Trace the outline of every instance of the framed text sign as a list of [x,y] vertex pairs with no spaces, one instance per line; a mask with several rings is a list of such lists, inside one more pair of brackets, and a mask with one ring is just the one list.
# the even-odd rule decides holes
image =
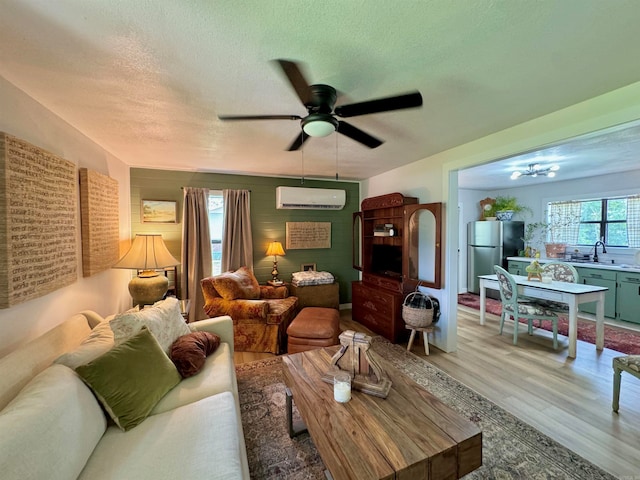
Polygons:
[[286,222],[286,249],[316,249],[331,248],[331,222]]

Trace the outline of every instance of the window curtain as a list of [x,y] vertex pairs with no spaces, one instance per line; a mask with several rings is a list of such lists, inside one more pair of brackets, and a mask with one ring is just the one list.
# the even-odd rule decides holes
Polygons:
[[627,224],[628,246],[631,248],[640,248],[640,196],[635,196],[627,198]]
[[221,266],[223,272],[231,270],[236,270],[244,265],[253,271],[253,246],[250,213],[250,190],[223,190],[223,200],[224,204],[223,211],[223,228],[222,257]]
[[208,214],[208,196],[209,190],[205,188],[184,187],[183,214],[182,257],[181,298],[190,299],[189,320],[195,321],[207,318],[203,308],[204,301],[200,283],[201,279],[211,276],[212,266],[211,243]]
[[551,227],[548,233],[547,241],[565,243],[572,245],[576,245],[578,241],[581,213],[581,203],[576,201],[569,201],[565,202],[555,202],[549,204],[548,221]]

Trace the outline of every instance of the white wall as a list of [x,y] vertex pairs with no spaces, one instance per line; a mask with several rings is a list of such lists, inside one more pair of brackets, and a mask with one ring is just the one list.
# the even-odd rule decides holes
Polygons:
[[441,300],[442,316],[434,341],[435,345],[445,351],[456,350],[456,333],[457,325],[456,312],[459,271],[458,258],[459,228],[458,207],[457,171],[464,168],[489,162],[496,159],[532,150],[539,147],[634,120],[640,119],[640,82],[631,85],[567,108],[410,164],[372,178],[362,183],[361,194],[363,198],[397,191],[407,195],[417,196],[422,203],[441,201],[445,203],[446,220],[444,224],[444,288],[434,293]]
[[[85,167],[109,176],[119,182],[121,252],[128,246],[130,237],[129,169],[126,165],[0,76],[0,130],[29,142],[73,162],[79,167]],[[78,223],[77,234],[78,262],[78,280],[73,284],[42,297],[0,311],[0,357],[18,346],[48,330],[81,310],[89,309],[105,315],[126,309],[132,303],[127,288],[130,272],[123,270],[109,270],[88,278],[82,278],[80,227]]]

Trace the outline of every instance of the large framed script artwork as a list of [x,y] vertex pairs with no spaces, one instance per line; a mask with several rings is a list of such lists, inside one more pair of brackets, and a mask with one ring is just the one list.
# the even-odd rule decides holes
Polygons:
[[119,260],[119,206],[118,185],[117,181],[103,174],[84,168],[80,168],[80,195],[81,217],[82,247],[82,268],[84,277],[88,277],[110,268]]
[[47,294],[55,290],[74,283],[77,279],[77,177],[75,164],[6,133],[0,132],[0,184],[4,187],[0,194],[0,256],[0,308],[6,308]]

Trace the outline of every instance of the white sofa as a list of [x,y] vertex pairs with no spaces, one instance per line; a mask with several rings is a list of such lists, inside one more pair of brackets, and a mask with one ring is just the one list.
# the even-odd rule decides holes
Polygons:
[[206,360],[204,368],[196,375],[183,380],[160,400],[146,420],[126,433],[110,422],[91,391],[71,368],[51,363],[60,355],[77,347],[104,318],[93,312],[86,311],[76,315],[23,347],[0,359],[0,475],[4,480],[51,479],[191,479],[250,479],[241,420],[233,356],[233,323],[229,316],[208,319],[190,324],[191,330],[208,331],[221,336],[221,345]]

